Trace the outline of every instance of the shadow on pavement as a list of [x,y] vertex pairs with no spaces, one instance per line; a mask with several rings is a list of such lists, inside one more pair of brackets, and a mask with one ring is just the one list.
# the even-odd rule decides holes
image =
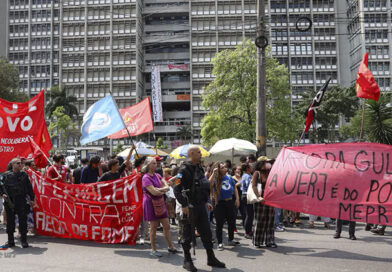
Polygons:
[[17,246],[12,248],[12,253],[16,254],[17,255],[40,255],[45,253],[48,249],[48,248],[39,247],[31,246],[31,244],[28,248],[24,248]]
[[380,236],[382,235],[377,235],[373,234],[372,236],[360,237],[358,238],[362,241],[373,243],[386,243],[392,245],[392,236],[390,235],[386,235]]
[[[125,244],[103,244],[91,241],[79,240],[75,239],[61,238],[37,235],[32,237],[28,237],[28,242],[34,246],[35,244],[39,245],[40,244],[46,244],[50,243],[59,244],[71,245],[80,246],[92,247],[107,248],[122,248],[126,249],[130,247],[129,245]],[[133,246],[134,247],[146,248],[148,245],[143,246],[137,245]]]
[[[355,253],[339,250],[328,250],[330,251],[316,253],[307,255],[304,256],[309,257],[318,257],[336,259],[345,259],[356,260],[364,261],[385,262],[391,262],[392,264],[392,258],[382,258]],[[298,254],[292,254],[295,255],[302,256],[304,255]]]

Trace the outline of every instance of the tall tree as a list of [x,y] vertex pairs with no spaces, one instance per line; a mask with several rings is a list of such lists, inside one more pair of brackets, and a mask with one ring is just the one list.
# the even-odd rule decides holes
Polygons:
[[[378,101],[370,100],[366,100],[365,108],[364,129],[364,140],[372,142],[388,144],[392,145],[392,96],[389,94],[382,94]],[[348,124],[341,127],[340,132],[344,138],[352,138],[354,141],[359,139],[361,123],[362,114],[362,110],[358,110],[355,116],[353,116]]]
[[[356,96],[354,86],[346,88],[343,88],[339,86],[330,86],[323,97],[323,101],[317,111],[313,125],[317,124],[317,128],[315,128],[310,133],[314,133],[312,142],[335,142],[340,139],[337,134],[336,126],[339,125],[341,117],[348,119],[354,116],[359,108],[359,100]],[[302,98],[301,102],[296,106],[296,112],[305,120],[304,114],[309,106],[316,93],[313,89],[312,90],[308,90],[301,94]]]
[[51,87],[50,96],[50,100],[46,107],[47,113],[50,117],[54,111],[55,111],[57,107],[61,107],[60,106],[64,108],[64,113],[69,116],[72,117],[77,117],[78,113],[77,107],[75,106],[75,102],[77,102],[77,98],[73,96],[67,96],[66,90],[64,87],[60,88],[58,87],[60,86],[53,86]]
[[[215,78],[204,90],[202,106],[209,112],[203,119],[201,135],[204,144],[209,145],[220,139],[234,137],[248,140],[254,142],[255,137],[256,117],[256,103],[257,99],[256,95],[257,85],[257,48],[251,40],[244,40],[241,44],[237,45],[235,49],[224,50],[216,54],[212,61],[213,65],[213,74]],[[267,108],[266,112],[267,118],[267,124],[269,139],[285,142],[293,141],[297,137],[300,126],[299,120],[293,113],[291,115],[289,82],[287,68],[283,65],[279,65],[276,59],[267,54],[266,64],[267,70]]]
[[53,112],[51,116],[51,120],[48,129],[49,132],[51,137],[56,137],[57,135],[59,139],[59,143],[58,148],[62,149],[64,147],[65,151],[67,149],[68,139],[71,134],[75,133],[75,127],[76,123],[72,121],[71,117],[65,113],[65,111],[64,107],[60,106],[53,111]]
[[182,125],[177,128],[177,136],[182,140],[187,140],[191,138],[192,136],[192,131],[190,126],[188,125]]
[[0,98],[3,99],[14,102],[24,102],[30,99],[26,94],[19,91],[19,72],[16,66],[8,62],[5,58],[0,57]]

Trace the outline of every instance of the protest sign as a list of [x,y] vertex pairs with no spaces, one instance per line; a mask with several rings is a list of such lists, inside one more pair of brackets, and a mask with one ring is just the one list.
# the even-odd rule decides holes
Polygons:
[[312,145],[297,147],[283,148],[272,168],[265,189],[264,196],[267,205],[310,214],[340,219],[365,222],[384,225],[392,225],[392,146],[373,143],[342,143],[336,144]]
[[13,158],[17,156],[22,157],[27,157],[32,151],[30,147],[30,135],[42,150],[47,155],[52,146],[44,118],[44,91],[42,91],[26,103],[11,102],[1,99],[0,100],[0,154],[1,158],[0,163],[0,173],[6,170],[8,162]]
[[29,174],[33,187],[36,198],[34,207],[35,225],[38,234],[63,238],[70,238],[84,240],[89,240],[102,243],[123,243],[131,245],[135,244],[142,215],[142,200],[141,179],[139,174],[134,174],[127,177],[112,181],[89,184],[81,184],[77,185],[58,182],[45,177],[37,172],[29,170]]

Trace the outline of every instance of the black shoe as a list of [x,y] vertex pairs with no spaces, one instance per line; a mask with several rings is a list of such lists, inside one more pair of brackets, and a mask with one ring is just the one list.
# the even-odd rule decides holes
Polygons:
[[168,252],[174,254],[181,253],[178,249],[174,248],[173,249],[169,248],[168,247]]
[[372,229],[371,232],[378,235],[384,235],[384,230],[380,229]]
[[349,239],[352,240],[357,240],[356,236],[354,235],[350,235]]
[[207,250],[207,255],[208,259],[207,264],[209,266],[220,268],[224,268],[226,267],[224,263],[219,261],[215,256],[213,250],[211,249],[212,250]]
[[185,260],[183,266],[184,269],[188,271],[195,272],[197,272],[198,271],[196,267],[194,265],[192,261],[193,260]]
[[1,247],[6,248],[10,248],[15,247],[15,242],[11,242],[9,241],[7,242]]
[[372,225],[370,224],[366,224],[365,231],[370,231],[372,229]]
[[267,244],[266,247],[273,248],[277,248],[277,245],[274,243],[270,243],[272,244]]
[[22,242],[22,247],[24,248],[28,248],[29,246],[30,245],[26,242]]
[[338,239],[340,238],[340,233],[335,233],[333,237],[333,238]]

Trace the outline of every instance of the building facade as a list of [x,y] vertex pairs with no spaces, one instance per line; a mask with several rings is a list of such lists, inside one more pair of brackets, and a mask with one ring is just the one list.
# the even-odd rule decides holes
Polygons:
[[348,36],[350,64],[350,78],[352,82],[356,79],[356,73],[364,53],[369,51],[369,67],[373,74],[379,86],[382,91],[391,91],[391,80],[392,70],[390,57],[392,54],[392,35],[391,14],[392,2],[389,0],[351,0],[347,2],[347,8],[348,24],[347,29],[349,36]]
[[[217,52],[234,47],[245,38],[255,39],[257,30],[258,1],[252,0],[9,0],[5,10],[8,17],[7,36],[7,55],[10,62],[18,66],[20,73],[20,89],[32,95],[43,89],[49,89],[54,85],[65,85],[68,94],[78,98],[77,106],[81,117],[91,104],[110,93],[114,96],[120,108],[127,107],[151,94],[151,68],[159,65],[162,87],[163,121],[156,123],[154,132],[143,136],[146,141],[152,142],[161,137],[170,148],[186,142],[201,143],[200,135],[202,120],[206,113],[202,105],[202,89],[213,80],[211,60]],[[383,91],[390,91],[392,69],[390,63],[392,35],[391,20],[391,0],[265,0],[266,19],[272,55],[289,69],[293,104],[301,98],[301,92],[310,88],[316,90],[331,76],[333,84],[348,86],[355,81],[357,69],[364,51],[370,52],[369,65]],[[299,31],[296,26],[298,19],[305,16],[312,20],[312,28],[307,31]],[[106,144],[104,139],[97,144]]]

